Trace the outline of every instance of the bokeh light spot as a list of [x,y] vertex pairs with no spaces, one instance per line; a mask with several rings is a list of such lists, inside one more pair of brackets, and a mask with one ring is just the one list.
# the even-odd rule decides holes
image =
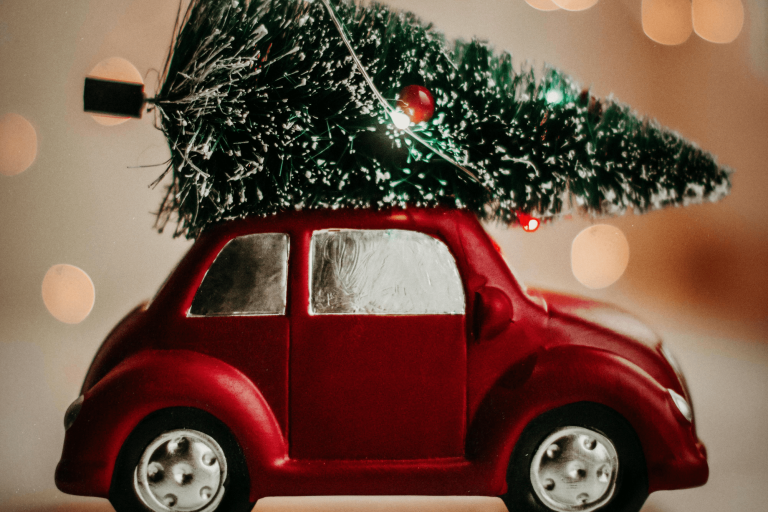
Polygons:
[[693,27],[696,33],[705,40],[715,43],[730,43],[737,38],[742,29],[744,21],[744,10],[741,0],[692,0],[692,15]]
[[7,176],[12,176],[20,173],[27,169],[35,160],[37,152],[37,137],[36,130],[29,121],[19,114],[9,113],[0,118],[0,174]]
[[[143,83],[142,77],[138,70],[128,61],[119,57],[111,57],[100,62],[93,68],[89,74],[90,77],[126,82]],[[131,118],[128,117],[120,117],[97,114],[93,114],[92,116],[96,122],[105,126],[112,126],[122,124]]]
[[690,36],[693,30],[690,0],[642,0],[642,24],[645,34],[655,42],[666,45],[678,45],[684,43]]
[[554,4],[561,8],[565,10],[572,11],[578,11],[585,10],[590,8],[596,4],[598,0],[552,0]]
[[527,3],[532,7],[538,10],[545,11],[550,11],[557,10],[560,8],[551,0],[526,0]]
[[587,287],[594,289],[604,288],[616,282],[624,272],[628,264],[629,258],[629,245],[626,238],[621,230],[611,225],[601,224],[584,229],[573,239],[571,254],[572,271],[577,280]]
[[95,299],[95,289],[92,281],[88,274],[78,267],[66,264],[58,264],[53,266],[47,271],[42,284],[42,294],[43,300],[48,310],[56,319],[69,324],[77,324],[84,320],[92,310]]

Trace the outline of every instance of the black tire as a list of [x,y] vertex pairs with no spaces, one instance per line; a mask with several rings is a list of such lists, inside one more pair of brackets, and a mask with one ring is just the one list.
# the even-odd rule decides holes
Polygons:
[[249,502],[249,493],[250,483],[247,465],[241,449],[229,429],[215,417],[201,410],[190,408],[172,408],[158,411],[147,416],[134,430],[129,436],[122,447],[116,462],[110,489],[109,499],[116,512],[145,512],[154,510],[145,505],[135,489],[134,476],[141,457],[150,445],[162,436],[176,430],[194,431],[208,436],[215,441],[225,457],[227,470],[222,489],[223,495],[217,506],[207,508],[221,512],[245,512],[253,509],[254,503]]
[[568,427],[587,429],[607,438],[614,447],[618,460],[618,466],[613,493],[602,505],[597,500],[591,505],[587,504],[583,510],[593,510],[603,512],[639,512],[648,496],[648,486],[646,465],[641,445],[634,430],[624,418],[610,408],[592,402],[581,402],[564,406],[545,413],[529,423],[515,446],[507,473],[508,493],[502,497],[510,512],[549,512],[558,511],[558,505],[546,504],[534,489],[531,467],[537,452],[547,438]]

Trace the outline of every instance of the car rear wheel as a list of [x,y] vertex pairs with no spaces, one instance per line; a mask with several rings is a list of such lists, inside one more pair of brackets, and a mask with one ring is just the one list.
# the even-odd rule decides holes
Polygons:
[[576,403],[550,411],[535,419],[526,427],[514,450],[507,475],[508,493],[503,498],[510,511],[551,512],[638,512],[647,498],[647,479],[644,456],[635,432],[622,417],[609,408],[593,403]]
[[231,432],[213,416],[195,409],[178,408],[160,411],[149,416],[135,429],[126,441],[119,455],[112,482],[110,500],[117,512],[149,511],[154,512],[190,512],[241,511],[251,510],[253,504],[248,502],[249,478],[243,455]]

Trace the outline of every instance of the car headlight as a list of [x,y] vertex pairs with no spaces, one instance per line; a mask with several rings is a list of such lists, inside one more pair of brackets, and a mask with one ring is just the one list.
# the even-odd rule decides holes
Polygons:
[[688,408],[691,412],[691,417],[693,417],[693,407],[691,394],[685,377],[682,371],[682,369],[678,361],[667,347],[665,344],[661,344],[660,349],[661,353],[673,369],[683,389],[684,395]]
[[667,389],[673,401],[682,415],[688,422],[692,422],[693,418],[693,412],[691,407],[685,398],[671,389]]
[[64,423],[65,431],[69,429],[75,421],[82,407],[84,396],[80,395],[68,408],[65,414],[64,419]]
[[682,371],[680,366],[677,360],[671,352],[666,346],[667,345],[661,344],[661,351],[663,355],[667,361],[672,367],[678,376],[681,377],[682,375]]

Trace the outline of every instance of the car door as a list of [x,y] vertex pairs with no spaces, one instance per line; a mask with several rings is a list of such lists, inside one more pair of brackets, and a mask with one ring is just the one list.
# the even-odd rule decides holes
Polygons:
[[257,233],[235,237],[224,245],[207,271],[196,293],[185,318],[176,330],[185,347],[220,359],[240,370],[252,380],[269,404],[283,430],[287,429],[288,401],[288,368],[289,322],[287,316],[287,292],[290,239],[287,233]]
[[454,259],[445,243],[428,234],[404,230],[358,230],[317,230],[305,238],[306,283],[296,283],[308,288],[291,318],[290,381],[290,456],[297,459],[398,460],[463,456],[466,409],[466,363],[465,300],[462,282]]

